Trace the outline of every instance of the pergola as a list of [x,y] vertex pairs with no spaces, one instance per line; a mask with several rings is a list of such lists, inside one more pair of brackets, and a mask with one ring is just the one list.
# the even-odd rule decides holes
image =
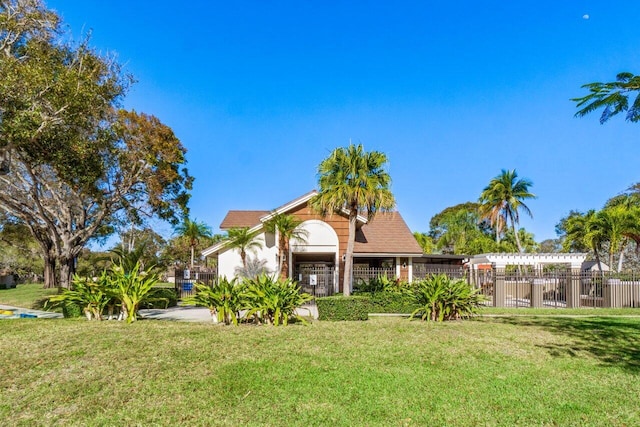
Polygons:
[[486,254],[475,255],[469,259],[468,264],[472,270],[477,269],[481,265],[491,265],[495,268],[503,268],[510,265],[519,266],[527,265],[532,266],[539,266],[547,264],[570,264],[571,269],[582,269],[582,266],[586,259],[587,254],[583,253],[490,253]]
[[[488,267],[491,271],[491,280],[493,288],[493,305],[497,307],[505,306],[506,284],[505,270],[507,266],[532,266],[536,271],[544,265],[563,264],[571,266],[567,277],[568,281],[566,292],[566,303],[568,307],[580,307],[580,276],[587,254],[581,253],[491,253],[477,255],[470,258],[467,264],[469,268],[471,280],[478,285],[482,285],[483,280],[487,280],[486,273]],[[530,297],[531,307],[541,307],[543,303],[543,292],[545,280],[531,277],[524,280],[530,279]],[[516,286],[518,286],[517,281],[525,278],[516,278]]]

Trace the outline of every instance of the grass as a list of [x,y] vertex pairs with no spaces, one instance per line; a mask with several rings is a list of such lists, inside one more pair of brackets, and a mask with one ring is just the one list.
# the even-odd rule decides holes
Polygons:
[[25,308],[41,308],[40,302],[45,298],[51,295],[55,295],[57,293],[57,289],[44,289],[43,284],[18,284],[16,288],[6,289],[0,289],[0,304]]
[[640,393],[640,318],[598,318],[507,317],[435,324],[385,317],[364,322],[316,322],[308,326],[296,325],[280,328],[248,326],[234,327],[144,320],[131,325],[115,322],[92,323],[81,320],[0,320],[2,347],[0,417],[6,425],[166,425],[171,424],[214,425],[338,425],[399,426],[446,425],[451,426],[500,425],[627,426],[640,424],[637,397]]
[[581,308],[531,308],[527,307],[519,308],[510,308],[484,307],[480,309],[479,314],[484,315],[499,315],[522,316],[595,316],[599,317],[604,316],[640,316],[640,308],[593,308],[589,307]]

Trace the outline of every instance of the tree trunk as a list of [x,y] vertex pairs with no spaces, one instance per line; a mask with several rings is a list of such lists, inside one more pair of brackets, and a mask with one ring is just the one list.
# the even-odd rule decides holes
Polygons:
[[594,252],[599,271],[602,271],[602,265],[600,256],[598,250],[594,248]]
[[609,253],[609,268],[612,269],[613,269],[614,261],[614,252],[610,250]]
[[622,271],[624,259],[624,248],[620,251],[620,255],[619,257],[617,271],[620,272]]
[[55,269],[56,265],[55,258],[51,257],[47,255],[44,259],[44,288],[55,288],[58,284],[56,280],[56,274]]
[[289,274],[289,248],[288,241],[284,238],[281,246],[280,265],[280,277],[284,280],[288,278]]
[[75,257],[71,256],[72,257],[60,257],[60,286],[63,288],[70,289],[74,273],[75,273]]
[[357,213],[357,209],[352,208],[349,214],[348,240],[345,258],[343,289],[343,294],[348,297],[351,293],[351,282],[353,266],[353,254],[356,230]]
[[516,243],[519,253],[523,253],[523,251],[521,243],[519,238],[518,233],[515,226],[515,223],[512,223],[512,228],[514,235]]
[[195,248],[192,244],[191,249],[191,258],[190,267],[192,271],[194,267],[194,254]]

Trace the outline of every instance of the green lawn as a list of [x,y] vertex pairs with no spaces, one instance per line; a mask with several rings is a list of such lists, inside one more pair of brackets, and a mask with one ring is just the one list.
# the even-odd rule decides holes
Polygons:
[[82,320],[0,320],[0,347],[3,353],[0,368],[0,417],[6,425],[284,425],[451,426],[502,425],[623,426],[640,425],[640,413],[637,398],[640,393],[640,318],[583,318],[511,317],[433,324],[396,318],[380,318],[366,322],[316,322],[308,326],[296,325],[280,328],[248,326],[235,327],[144,320],[131,325],[115,322],[92,323]]
[[44,289],[43,284],[18,284],[16,288],[8,289],[0,289],[0,304],[26,308],[41,308],[38,303],[48,296],[53,295],[57,293],[57,289]]

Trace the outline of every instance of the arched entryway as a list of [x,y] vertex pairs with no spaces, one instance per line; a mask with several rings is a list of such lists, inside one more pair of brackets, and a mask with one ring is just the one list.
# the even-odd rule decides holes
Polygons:
[[304,222],[298,227],[306,232],[306,236],[304,240],[293,239],[290,246],[290,274],[293,279],[298,281],[303,290],[315,296],[326,296],[338,292],[339,262],[339,241],[338,236],[333,228],[323,221],[313,219]]

